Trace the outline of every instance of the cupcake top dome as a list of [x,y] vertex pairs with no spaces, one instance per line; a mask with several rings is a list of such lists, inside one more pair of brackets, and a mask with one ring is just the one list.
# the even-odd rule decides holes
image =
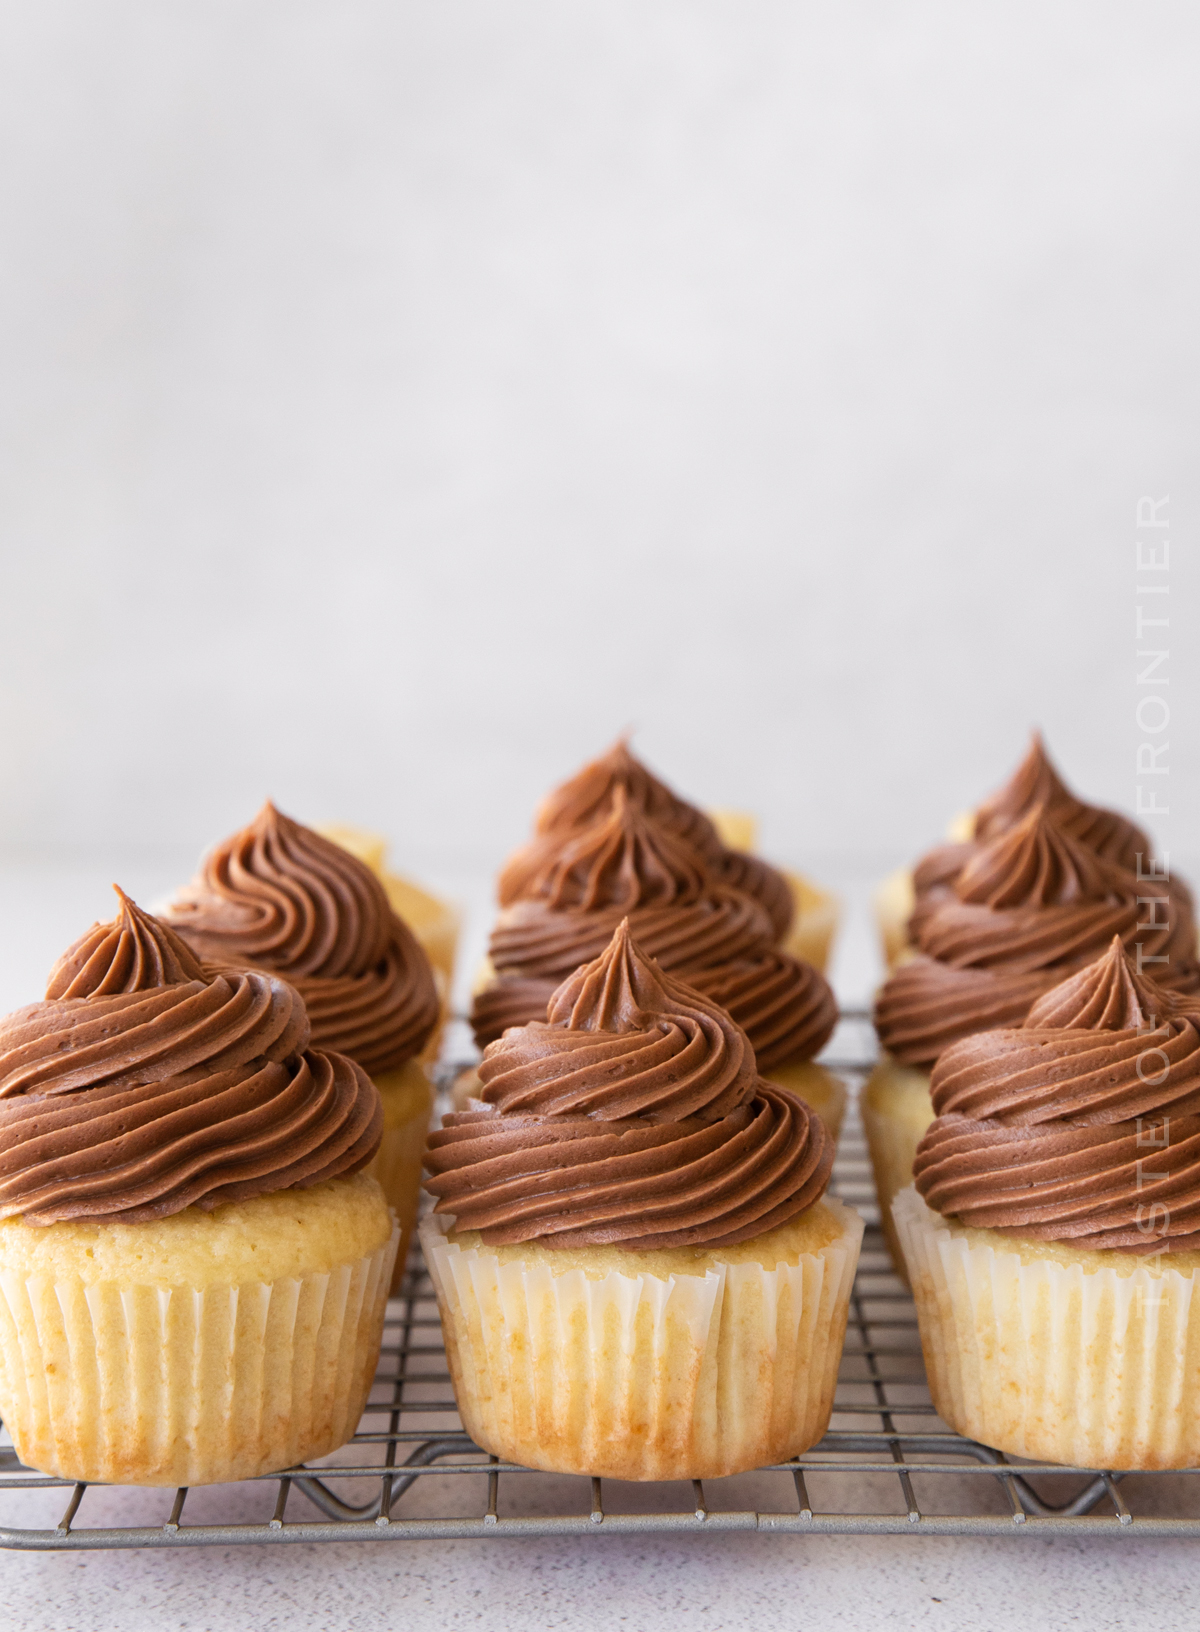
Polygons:
[[164,918],[197,955],[211,962],[270,969],[283,975],[303,995],[315,1040],[320,1047],[344,1052],[373,1074],[395,1069],[419,1054],[437,1021],[438,999],[430,963],[410,930],[392,910],[381,882],[366,864],[334,842],[282,814],[268,801],[250,824],[211,850],[192,881],[164,911]]
[[624,918],[644,952],[729,1008],[750,1034],[761,1067],[810,1058],[823,1046],[836,1020],[836,1002],[821,974],[777,948],[769,914],[755,898],[713,877],[703,858],[674,827],[649,816],[618,781],[608,806],[587,824],[573,829],[526,859],[521,896],[504,909],[493,932],[488,952],[499,978],[477,994],[472,1017],[479,1042],[493,1042],[508,1025],[542,1017],[556,986],[581,964],[601,955]]
[[1041,996],[1020,1028],[997,1029],[959,1040],[941,1054],[931,1078],[935,1117],[918,1150],[913,1172],[916,1188],[934,1210],[968,1225],[1083,1247],[1149,1253],[1200,1248],[1200,1022],[1195,1005],[1148,978],[1115,935],[1106,953]]
[[165,1217],[194,1204],[205,1208],[356,1172],[373,1157],[383,1130],[379,1095],[363,1071],[348,1059],[308,1049],[310,1028],[302,1000],[291,985],[265,971],[206,967],[166,924],[144,912],[118,890],[120,909],[111,923],[95,925],[64,954],[50,974],[46,998],[0,1019],[0,1218],[19,1214],[35,1225],[68,1218],[136,1221]]
[[[1200,992],[1200,968],[1195,961],[1195,928],[1189,912],[1166,894],[1166,885],[1149,883],[1074,835],[1050,806],[1043,802],[987,839],[961,846],[954,870],[946,872],[939,887],[919,896],[908,926],[916,954],[892,973],[876,1000],[875,1021],[882,1045],[903,1064],[930,1065],[954,1040],[977,1031],[1020,1024],[1036,1000],[1071,971],[1098,957],[1116,934],[1128,948],[1137,943],[1162,984],[1183,992]],[[1165,909],[1147,924],[1144,903],[1152,895],[1162,899]]]
[[478,1230],[489,1245],[535,1240],[550,1246],[613,1244],[635,1249],[735,1243],[774,1227],[816,1203],[828,1184],[834,1149],[819,1120],[799,1098],[761,1080],[747,1034],[718,1005],[661,968],[635,944],[628,921],[621,921],[600,957],[575,971],[553,994],[546,1021],[514,1028],[488,1047],[479,1069],[483,1108],[452,1114],[429,1141],[427,1186],[460,1230]]

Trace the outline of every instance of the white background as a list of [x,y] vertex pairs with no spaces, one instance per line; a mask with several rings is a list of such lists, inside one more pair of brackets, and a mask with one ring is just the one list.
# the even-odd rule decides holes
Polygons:
[[[759,811],[767,853],[851,885],[926,847],[950,815],[1003,780],[1038,722],[1069,778],[1085,795],[1129,809],[1135,801],[1135,505],[1171,494],[1171,818],[1151,825],[1175,857],[1198,849],[1196,591],[1198,11],[1187,3],[805,4],[795,0],[381,0],[5,1],[0,6],[0,546],[0,1000],[35,997],[52,956],[105,906],[112,876],[152,899],[270,795],[301,819],[342,818],[388,832],[399,865],[481,903],[496,862],[524,834],[535,799],[623,728],[670,781],[699,800]],[[581,1567],[572,1548],[395,1550],[121,1559],[0,1558],[0,1591],[20,1626],[332,1625],[586,1625],[599,1603],[631,1627],[854,1624],[1023,1625],[1034,1601],[1054,1624],[1189,1625],[1185,1550],[904,1541],[785,1548],[612,1545]],[[870,982],[862,913],[849,930],[857,988]]]
[[1134,516],[1140,494],[1172,495],[1173,807],[1195,831],[1200,773],[1180,708],[1197,675],[1191,538],[1196,514],[1199,14],[1187,4],[915,5],[514,0],[510,3],[112,3],[3,6],[0,314],[6,505],[0,641],[0,841],[11,847],[167,847],[189,857],[248,818],[267,793],[303,819],[345,818],[391,833],[401,862],[431,877],[494,867],[547,787],[629,725],[643,753],[687,794],[760,812],[766,849],[783,860],[912,854],[1007,773],[1036,722],[1081,792],[1129,808],[1134,802]]

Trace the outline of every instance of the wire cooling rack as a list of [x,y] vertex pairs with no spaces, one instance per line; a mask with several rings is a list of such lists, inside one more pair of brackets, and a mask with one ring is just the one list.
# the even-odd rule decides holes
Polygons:
[[[666,1484],[630,1484],[539,1473],[487,1456],[463,1433],[456,1413],[431,1285],[416,1251],[400,1296],[390,1302],[379,1369],[355,1439],[332,1458],[253,1481],[172,1491],[76,1484],[22,1467],[6,1437],[0,1444],[0,1547],[47,1550],[535,1536],[759,1531],[785,1535],[841,1534],[984,1535],[1093,1534],[1200,1537],[1200,1472],[1128,1475],[1018,1463],[948,1430],[936,1416],[924,1378],[914,1307],[886,1254],[857,1110],[851,1103],[835,1167],[833,1189],[868,1218],[830,1430],[820,1444],[796,1459],[733,1478]],[[865,1011],[846,1012],[824,1062],[858,1085],[870,1070],[875,1046]]]

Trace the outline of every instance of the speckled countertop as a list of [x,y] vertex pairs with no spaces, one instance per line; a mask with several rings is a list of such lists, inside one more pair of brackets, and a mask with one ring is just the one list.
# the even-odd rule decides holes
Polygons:
[[467,1542],[209,1550],[170,1554],[11,1555],[0,1558],[0,1583],[7,1626],[68,1632],[151,1632],[400,1628],[410,1631],[482,1626],[504,1632],[617,1627],[685,1632],[846,1627],[862,1632],[878,1627],[1011,1628],[1136,1628],[1166,1632],[1195,1628],[1196,1552],[1186,1543],[934,1540],[837,1537],[785,1540],[727,1534],[704,1541],[601,1538],[583,1548],[561,1540],[492,1544]]
[[[6,1628],[71,1632],[267,1629],[382,1628],[426,1629],[486,1626],[498,1632],[597,1627],[712,1629],[927,1626],[953,1628],[1124,1627],[1170,1632],[1196,1625],[1195,1586],[1200,1557],[1191,1542],[1142,1541],[1128,1531],[1109,1539],[862,1537],[790,1537],[731,1533],[675,1537],[612,1536],[598,1530],[594,1537],[486,1542],[422,1542],[199,1549],[166,1553],[0,1554],[0,1613]],[[110,864],[24,861],[0,864],[0,1012],[35,996],[44,969],[91,917],[105,913]],[[844,1001],[862,1001],[876,976],[867,908],[868,878],[847,873],[840,882],[849,910],[833,976]],[[183,857],[131,858],[120,873],[125,886],[150,903],[182,875]],[[465,962],[481,941],[487,890],[465,880],[459,892],[478,908]],[[143,1493],[114,1494],[113,1501],[142,1502]],[[249,1501],[245,1486],[223,1498]]]

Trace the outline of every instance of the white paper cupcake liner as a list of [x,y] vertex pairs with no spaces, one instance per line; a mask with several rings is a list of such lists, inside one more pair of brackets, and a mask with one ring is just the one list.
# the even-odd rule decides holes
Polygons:
[[329,1453],[353,1436],[366,1401],[378,1359],[390,1275],[400,1232],[394,1228],[390,1240],[372,1254],[324,1273],[260,1284],[168,1288],[0,1274],[0,1412],[24,1464],[77,1481],[191,1486],[247,1478]]
[[448,1221],[430,1216],[419,1230],[438,1298],[453,1383],[464,1426],[478,1445],[503,1458],[547,1470],[637,1480],[716,1477],[794,1456],[820,1439],[828,1425],[863,1225],[857,1214],[826,1197],[842,1228],[833,1243],[769,1272],[754,1264],[730,1264],[702,1275],[658,1276],[636,1270],[638,1254],[625,1254],[632,1273],[614,1269],[592,1280],[579,1267],[555,1274],[543,1261],[503,1261],[488,1247],[464,1248],[445,1239]]
[[931,1392],[940,1417],[959,1432],[1013,1455],[1089,1468],[1158,1469],[1200,1465],[1200,1297],[1196,1272],[1180,1273],[1165,1256],[1158,1266],[1111,1251],[1086,1256],[1114,1262],[1098,1267],[1041,1257],[1023,1261],[1018,1246],[999,1232],[956,1231],[909,1187],[896,1198],[892,1211],[908,1265]]

